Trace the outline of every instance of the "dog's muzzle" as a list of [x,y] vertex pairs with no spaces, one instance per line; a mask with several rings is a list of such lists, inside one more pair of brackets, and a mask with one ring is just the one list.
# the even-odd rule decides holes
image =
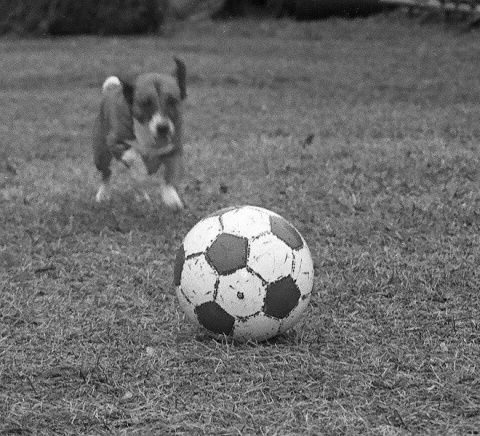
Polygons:
[[174,144],[172,140],[175,133],[175,127],[173,122],[169,118],[162,115],[156,112],[152,117],[149,123],[148,127],[154,141],[156,153],[159,155],[168,155],[174,151]]
[[156,126],[156,132],[157,136],[165,136],[170,135],[170,126],[167,124],[161,124]]
[[173,123],[169,118],[162,115],[156,112],[152,117],[149,123],[149,128],[152,134],[159,139],[171,139],[175,132],[175,127]]

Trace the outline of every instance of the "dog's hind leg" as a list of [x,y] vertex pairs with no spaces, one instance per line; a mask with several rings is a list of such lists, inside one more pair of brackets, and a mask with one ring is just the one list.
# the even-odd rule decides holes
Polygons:
[[99,187],[99,188],[95,197],[96,202],[100,203],[101,202],[110,200],[111,196],[110,193],[110,189],[109,178],[103,178],[102,182]]
[[95,199],[98,202],[106,201],[110,199],[110,181],[111,171],[109,166],[105,167],[100,167],[97,165],[102,177],[102,181],[96,194]]
[[97,120],[94,130],[93,144],[94,158],[94,162],[96,167],[100,173],[102,178],[102,181],[95,197],[96,201],[99,202],[105,201],[110,199],[110,188],[109,183],[111,175],[111,171],[110,167],[113,156],[106,144],[105,140],[101,135],[99,127],[99,120]]

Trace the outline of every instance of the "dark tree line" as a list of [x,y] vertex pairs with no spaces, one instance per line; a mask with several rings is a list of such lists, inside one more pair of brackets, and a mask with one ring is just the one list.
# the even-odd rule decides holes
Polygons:
[[166,1],[156,0],[16,0],[0,0],[0,33],[34,34],[47,35],[89,34],[150,33],[158,31],[164,18]]
[[380,0],[80,0],[0,0],[0,34],[10,33],[21,34],[49,35],[90,34],[131,34],[162,33],[162,28],[167,21],[173,19],[184,19],[200,11],[217,19],[229,19],[241,16],[255,14],[277,17],[290,16],[299,19],[312,19],[321,18],[334,14],[338,14],[346,16],[368,14],[380,10]]

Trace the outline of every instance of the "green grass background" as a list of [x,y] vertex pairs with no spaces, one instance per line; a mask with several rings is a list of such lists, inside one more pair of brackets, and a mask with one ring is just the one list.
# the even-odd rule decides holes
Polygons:
[[[169,39],[129,38],[1,39],[0,100],[0,434],[5,435],[308,435],[471,435],[480,433],[480,313],[479,232],[480,46],[477,33],[460,33],[437,24],[422,25],[396,14],[360,20],[301,23],[286,21],[244,21],[191,24]],[[310,243],[317,275],[312,300],[303,320],[289,334],[265,344],[218,343],[184,321],[173,291],[173,257],[185,234],[202,216],[224,206],[245,203],[270,208],[292,221]],[[187,62],[189,97],[185,105],[186,176],[182,188],[189,209],[182,215],[136,201],[124,174],[116,177],[113,202],[99,206],[93,201],[99,177],[92,165],[90,138],[104,77],[121,71],[172,70],[174,54]]]

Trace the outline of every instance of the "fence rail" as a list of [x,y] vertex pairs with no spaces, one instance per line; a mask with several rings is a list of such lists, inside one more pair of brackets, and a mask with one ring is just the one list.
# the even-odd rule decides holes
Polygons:
[[480,13],[480,0],[380,0],[381,3],[386,4],[419,8],[434,9],[442,9],[446,11],[457,11],[475,13]]
[[480,25],[480,0],[380,0],[381,4],[386,5],[401,6],[408,7],[410,11],[416,9],[433,10],[437,10],[442,13],[445,21],[449,20],[452,15],[460,13],[464,19],[466,19],[468,28]]

